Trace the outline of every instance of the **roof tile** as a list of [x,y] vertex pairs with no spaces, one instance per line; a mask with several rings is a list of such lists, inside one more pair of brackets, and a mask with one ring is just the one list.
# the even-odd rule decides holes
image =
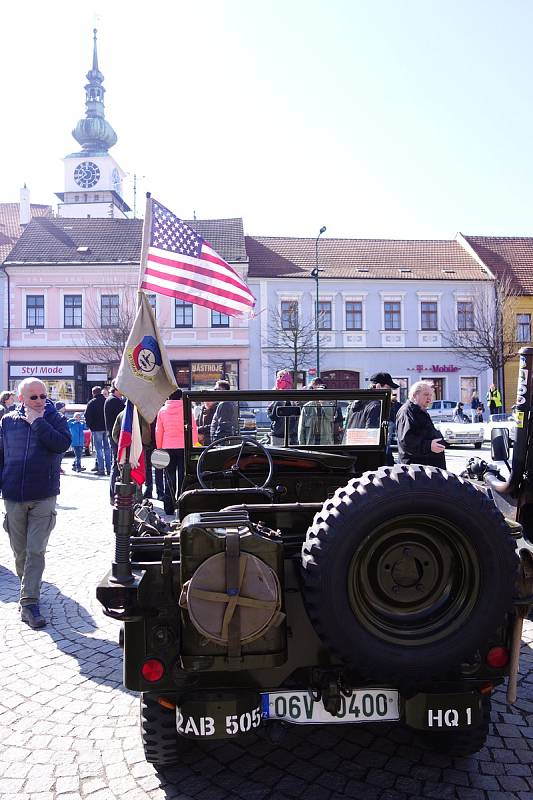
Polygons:
[[469,243],[479,257],[497,278],[511,277],[519,293],[528,295],[533,294],[533,237],[518,237],[464,236],[465,240]]
[[[454,240],[394,240],[372,239],[326,239],[319,240],[319,265],[325,269],[320,278],[428,280],[488,280],[489,276],[482,266]],[[249,260],[249,278],[258,277],[300,278],[307,277],[316,264],[316,239],[246,236],[246,244]]]
[[[20,203],[0,203],[0,264],[4,261],[23,232],[24,226],[20,225]],[[30,211],[32,218],[39,217],[52,217],[52,210],[51,206],[38,204],[30,204]]]
[[[41,264],[58,263],[139,263],[141,249],[143,220],[137,219],[78,218],[33,219],[6,259],[6,264],[21,263]],[[217,220],[195,220],[188,223],[198,231],[221,256],[229,261],[244,261],[246,257],[242,218]]]

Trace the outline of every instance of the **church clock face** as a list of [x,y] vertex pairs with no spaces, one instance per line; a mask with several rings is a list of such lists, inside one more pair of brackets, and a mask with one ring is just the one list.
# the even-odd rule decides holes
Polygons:
[[90,161],[84,161],[77,166],[74,172],[74,180],[81,188],[88,189],[94,187],[100,178],[100,171],[97,165]]

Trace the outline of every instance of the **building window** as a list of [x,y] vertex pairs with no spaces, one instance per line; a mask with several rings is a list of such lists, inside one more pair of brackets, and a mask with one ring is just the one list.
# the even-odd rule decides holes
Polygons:
[[157,301],[156,294],[147,294],[147,298],[151,308],[154,315],[155,318],[157,314]]
[[437,302],[431,301],[421,301],[421,330],[428,331],[433,331],[438,330],[438,307]]
[[401,303],[398,301],[384,301],[384,330],[401,330]]
[[179,299],[175,299],[175,328],[191,328],[193,325],[193,305],[185,301]]
[[26,328],[44,328],[44,295],[26,295]]
[[473,392],[478,393],[478,381],[477,377],[460,377],[460,400],[466,407],[465,412],[469,413],[471,409],[472,396]]
[[363,330],[363,316],[362,301],[346,301],[346,330]]
[[82,295],[64,295],[64,328],[82,328]]
[[474,330],[473,309],[473,301],[457,301],[457,329],[461,331]]
[[281,301],[281,326],[283,330],[296,330],[298,327],[298,302],[294,300],[290,300],[286,301]]
[[517,342],[523,343],[531,341],[531,314],[522,313],[517,315],[516,322],[516,336]]
[[211,310],[211,328],[228,328],[230,323],[229,322],[229,317],[228,315],[215,310]]
[[319,301],[318,306],[318,328],[321,330],[332,330],[332,306],[331,301]]
[[119,323],[119,295],[101,295],[101,328],[117,327]]

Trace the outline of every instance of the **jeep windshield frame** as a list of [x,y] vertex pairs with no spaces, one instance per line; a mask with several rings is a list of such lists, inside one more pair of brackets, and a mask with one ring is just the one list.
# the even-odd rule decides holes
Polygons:
[[[385,453],[386,449],[391,399],[391,391],[382,389],[318,390],[309,389],[284,391],[272,390],[186,391],[183,392],[185,436],[185,475],[196,475],[198,459],[206,446],[193,442],[193,404],[201,404],[205,402],[229,402],[238,403],[239,410],[248,411],[255,408],[262,411],[275,401],[292,404],[300,409],[306,404],[316,405],[335,410],[342,407],[345,411],[343,422],[343,441],[325,444],[292,442],[287,447],[281,445],[285,451],[328,453],[350,456],[366,452],[376,454]],[[356,428],[356,433],[347,434],[348,416],[348,409],[355,403],[367,404],[376,401],[380,404],[378,427],[371,427],[372,435],[362,433],[364,428]],[[262,441],[252,433],[247,435],[245,427],[240,433],[234,435],[236,442],[239,437]],[[265,444],[273,449],[278,449],[280,445]],[[300,417],[293,417],[298,425]]]

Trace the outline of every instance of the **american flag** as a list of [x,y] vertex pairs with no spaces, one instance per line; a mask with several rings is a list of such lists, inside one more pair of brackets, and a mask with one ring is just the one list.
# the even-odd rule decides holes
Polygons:
[[158,202],[150,198],[145,226],[148,221],[149,229],[144,233],[148,244],[146,262],[140,286],[145,290],[177,298],[189,303],[201,305],[231,316],[249,315],[253,310],[255,298],[237,272],[215,252],[205,240],[187,224]]

